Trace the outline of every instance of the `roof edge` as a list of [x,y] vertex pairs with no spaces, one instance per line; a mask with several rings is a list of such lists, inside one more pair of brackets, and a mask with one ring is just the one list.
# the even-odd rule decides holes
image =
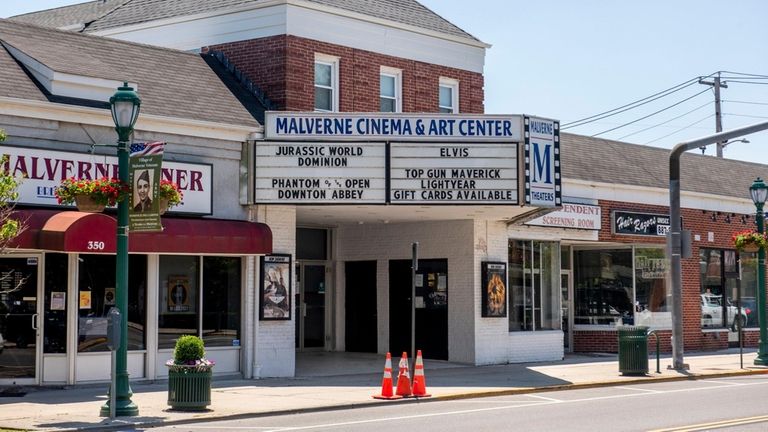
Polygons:
[[210,11],[186,15],[164,18],[138,23],[101,29],[90,30],[86,29],[86,33],[89,34],[107,37],[129,32],[196,20],[205,17],[214,17],[270,7],[280,5],[289,5],[378,24],[432,37],[488,50],[492,45],[473,38],[456,36],[406,24],[391,20],[377,18],[369,15],[362,14],[339,8],[316,4],[305,0],[269,0],[263,2],[253,3]]

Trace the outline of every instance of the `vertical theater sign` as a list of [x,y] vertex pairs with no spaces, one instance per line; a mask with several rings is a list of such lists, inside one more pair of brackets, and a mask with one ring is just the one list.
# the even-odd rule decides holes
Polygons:
[[265,140],[255,143],[255,202],[279,204],[494,205],[529,205],[541,207],[559,207],[561,203],[559,154],[559,123],[552,120],[510,115],[463,115],[367,113],[311,113],[267,112],[265,126]]

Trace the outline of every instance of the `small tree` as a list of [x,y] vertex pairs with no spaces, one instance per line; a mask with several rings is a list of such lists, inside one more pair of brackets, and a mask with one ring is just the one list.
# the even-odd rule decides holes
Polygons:
[[[17,190],[19,182],[11,173],[0,169],[0,254],[4,254],[11,241],[21,234],[26,227],[25,222],[14,217],[15,204],[19,197]],[[4,293],[16,291],[26,282],[22,280],[17,285],[5,290],[0,290],[0,293]],[[0,128],[0,142],[3,142],[7,137],[4,130]],[[6,161],[7,157],[3,157],[0,161],[0,166],[4,166]],[[11,275],[0,278],[0,282],[6,277],[13,277]]]

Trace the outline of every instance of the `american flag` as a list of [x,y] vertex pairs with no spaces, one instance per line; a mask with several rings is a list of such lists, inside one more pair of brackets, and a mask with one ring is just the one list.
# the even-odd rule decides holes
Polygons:
[[165,142],[156,141],[143,143],[145,142],[134,143],[130,145],[130,157],[139,156],[158,155],[162,155],[163,153]]

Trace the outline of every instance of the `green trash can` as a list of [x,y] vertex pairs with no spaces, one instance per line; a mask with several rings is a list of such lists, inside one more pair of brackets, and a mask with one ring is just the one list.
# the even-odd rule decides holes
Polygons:
[[644,326],[617,326],[618,333],[619,359],[619,372],[623,375],[644,375],[648,373],[648,327]]

